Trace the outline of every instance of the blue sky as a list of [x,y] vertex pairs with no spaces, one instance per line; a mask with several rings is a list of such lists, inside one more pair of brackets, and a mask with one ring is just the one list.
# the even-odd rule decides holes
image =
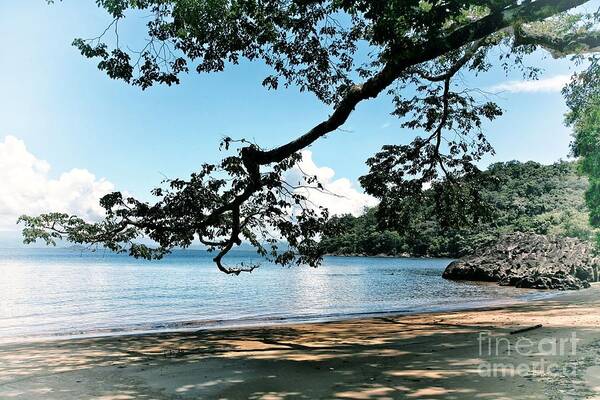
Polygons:
[[[94,61],[83,59],[70,44],[75,37],[94,37],[106,27],[111,18],[103,11],[97,8],[94,1],[69,0],[49,6],[40,0],[0,1],[0,48],[4,49],[0,69],[0,144],[9,134],[25,143],[28,152],[49,164],[48,178],[56,179],[62,173],[76,168],[88,170],[98,178],[106,178],[119,190],[124,190],[142,197],[164,177],[186,176],[204,162],[214,162],[223,155],[217,151],[219,140],[225,135],[251,138],[265,146],[280,144],[304,132],[328,115],[329,110],[308,93],[301,94],[295,89],[268,92],[259,84],[268,72],[263,65],[245,63],[214,75],[189,74],[178,87],[156,87],[144,92],[119,81],[112,81],[96,68]],[[497,150],[497,157],[485,162],[517,159],[548,163],[567,156],[570,132],[562,123],[565,106],[558,90],[503,93],[497,100],[505,109],[506,115],[486,128],[489,139]],[[400,129],[399,122],[389,115],[393,105],[384,95],[373,101],[360,105],[344,127],[345,131],[333,133],[311,147],[313,161],[318,166],[327,166],[334,170],[336,177],[346,177],[352,183],[367,170],[363,162],[384,144],[408,142],[416,133]],[[544,79],[572,73],[569,62],[553,60],[536,53],[529,62],[545,69]],[[499,69],[480,77],[476,85],[485,88],[519,79],[518,75],[505,76]],[[121,31],[121,40],[135,43],[144,21],[137,15]]]

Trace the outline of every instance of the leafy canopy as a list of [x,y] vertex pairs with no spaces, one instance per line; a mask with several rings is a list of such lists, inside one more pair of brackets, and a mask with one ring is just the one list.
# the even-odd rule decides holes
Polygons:
[[[318,240],[328,213],[309,204],[297,189],[308,185],[320,189],[315,177],[306,176],[302,182],[287,182],[284,175],[299,159],[298,152],[325,135],[341,127],[358,104],[386,92],[393,100],[394,114],[419,135],[408,145],[388,145],[367,162],[371,172],[360,180],[367,191],[382,199],[383,210],[399,198],[420,196],[424,182],[450,181],[477,182],[476,162],[492,149],[481,129],[483,121],[500,117],[501,109],[476,90],[460,87],[456,78],[464,71],[481,74],[494,64],[521,69],[527,77],[535,77],[539,70],[525,66],[523,57],[541,47],[558,56],[593,51],[600,45],[596,15],[566,14],[587,0],[354,0],[96,0],[114,19],[104,32],[92,39],[75,39],[74,44],[85,57],[98,59],[98,68],[112,78],[146,89],[156,84],[179,84],[181,74],[193,69],[200,73],[218,72],[244,60],[265,63],[271,70],[261,83],[269,89],[293,86],[313,94],[332,109],[329,117],[292,141],[272,148],[226,137],[222,148],[231,152],[219,165],[206,165],[187,180],[174,178],[152,192],[158,200],[152,205],[114,192],[101,200],[107,216],[100,222],[88,222],[74,216],[55,214],[22,217],[26,243],[41,239],[51,243],[60,238],[75,242],[101,245],[139,257],[161,257],[175,247],[187,247],[196,239],[218,252],[214,262],[227,274],[253,270],[256,266],[227,267],[221,259],[244,239],[253,244],[259,253],[280,264],[303,263],[318,265],[321,255]],[[130,50],[119,35],[119,25],[137,13],[147,18],[147,43],[140,49]],[[476,188],[460,185],[441,192],[442,196],[464,197],[477,194]],[[156,249],[137,244],[140,237],[149,237],[157,243]],[[284,250],[277,247],[280,238],[290,243]],[[472,209],[480,209],[475,198]]]

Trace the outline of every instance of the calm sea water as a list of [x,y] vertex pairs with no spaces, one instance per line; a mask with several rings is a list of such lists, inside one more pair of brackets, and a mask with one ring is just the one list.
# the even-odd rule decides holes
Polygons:
[[[284,268],[266,264],[252,273],[232,277],[218,272],[211,260],[211,255],[201,250],[178,251],[163,260],[150,262],[104,252],[86,252],[68,249],[0,249],[0,341],[22,340],[27,338],[88,335],[251,325],[290,322],[331,320],[370,315],[467,308],[506,302],[532,295],[531,291],[487,285],[451,282],[440,277],[450,259],[409,259],[342,257],[327,257],[318,269],[303,267]],[[255,260],[252,252],[234,252],[228,262]]]

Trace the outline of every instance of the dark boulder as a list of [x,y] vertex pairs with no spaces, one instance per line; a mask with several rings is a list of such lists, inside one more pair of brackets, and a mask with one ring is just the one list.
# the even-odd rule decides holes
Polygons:
[[534,234],[515,233],[502,236],[498,241],[471,255],[453,262],[447,267],[443,274],[445,279],[497,282],[501,285],[525,288],[569,290],[574,290],[589,287],[589,282],[597,282],[600,265],[600,260],[594,256],[592,244],[577,239],[547,236]]

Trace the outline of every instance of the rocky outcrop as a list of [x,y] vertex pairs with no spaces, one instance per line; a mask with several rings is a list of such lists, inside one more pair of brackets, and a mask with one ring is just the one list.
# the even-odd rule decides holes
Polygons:
[[473,255],[465,257],[451,263],[444,272],[443,277],[447,279],[497,282],[501,285],[540,289],[574,290],[589,287],[590,283],[599,281],[600,259],[594,256],[592,245],[579,239],[547,236],[527,233],[513,233],[502,237],[496,242]]

